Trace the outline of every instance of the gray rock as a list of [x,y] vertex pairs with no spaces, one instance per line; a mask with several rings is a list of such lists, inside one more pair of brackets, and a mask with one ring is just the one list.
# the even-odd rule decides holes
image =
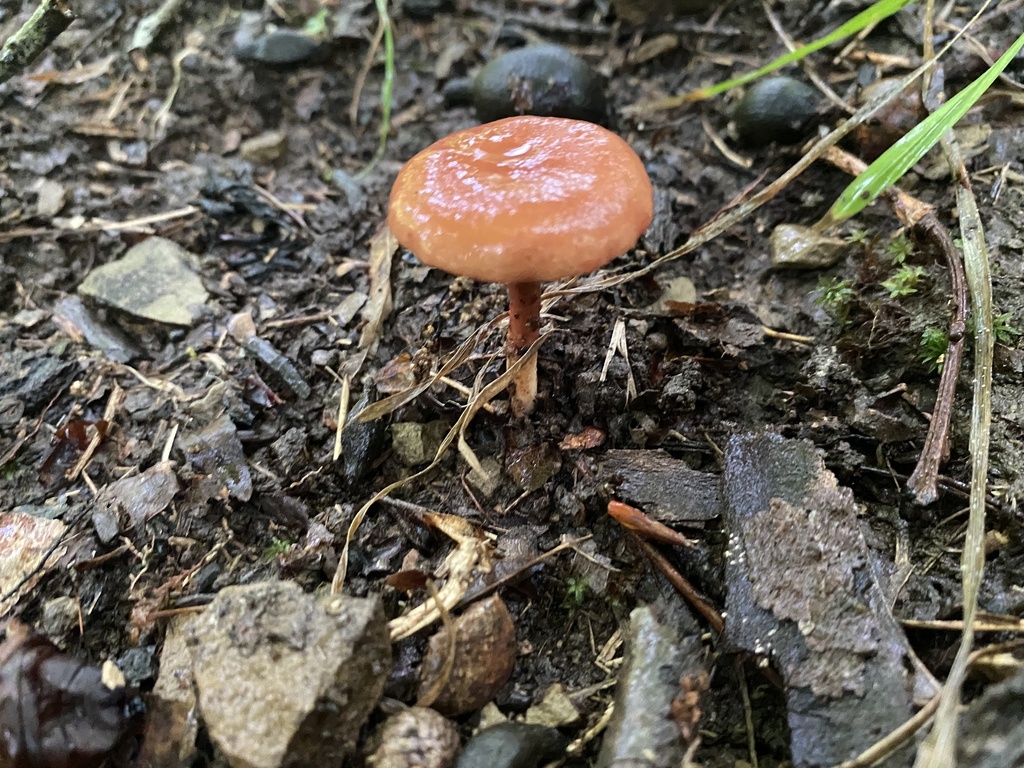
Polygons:
[[48,600],[43,604],[41,621],[39,627],[40,631],[57,646],[66,650],[68,645],[67,641],[73,632],[78,631],[79,621],[79,609],[77,601],[73,598],[68,596],[60,596]]
[[457,768],[534,768],[552,761],[564,753],[565,740],[557,730],[543,726],[514,722],[506,722],[482,730],[468,741],[456,764]]
[[1001,768],[1024,765],[1024,724],[1021,720],[1020,714],[1024,700],[1024,673],[1019,673],[1010,679],[991,686],[970,707],[961,719],[960,756],[958,764],[975,768]]
[[681,738],[681,729],[685,724],[691,726],[691,736],[696,736],[696,723],[685,723],[677,719],[672,703],[682,690],[700,690],[700,680],[708,679],[701,665],[702,646],[695,620],[676,599],[668,606],[645,606],[632,611],[627,632],[623,664],[618,676],[613,714],[604,737],[597,764],[601,768],[628,765],[645,765],[651,768],[667,768],[681,764],[685,747]]
[[362,726],[381,696],[390,667],[390,643],[383,612],[379,600],[326,595],[319,597],[307,594],[293,582],[268,582],[224,588],[205,612],[190,623],[187,640],[192,659],[200,712],[211,738],[233,768],[267,768],[340,765]]
[[252,62],[270,67],[285,67],[304,64],[313,64],[323,60],[328,55],[328,47],[323,45],[319,41],[296,30],[288,29],[279,29],[264,34],[248,44],[239,46],[235,51],[235,57],[242,61]]
[[204,501],[211,498],[225,498],[229,496],[242,501],[248,501],[252,494],[252,481],[245,454],[235,426],[226,413],[199,431],[182,435],[179,444],[196,476],[192,483],[191,494],[194,500]]
[[192,308],[200,307],[206,302],[208,295],[199,278],[187,265],[189,253],[172,241],[158,237],[151,237],[131,248],[119,259],[92,270],[78,288],[78,293],[83,297],[141,318],[172,325],[190,326],[194,318]]

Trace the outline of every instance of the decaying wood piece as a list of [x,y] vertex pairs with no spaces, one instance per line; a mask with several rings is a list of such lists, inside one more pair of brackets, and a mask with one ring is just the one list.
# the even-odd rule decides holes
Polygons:
[[702,695],[710,685],[710,676],[705,664],[699,626],[679,600],[638,608],[631,613],[625,636],[624,662],[618,677],[613,713],[606,732],[597,764],[601,768],[629,765],[646,765],[652,768],[673,768],[681,764],[687,745],[697,738]]
[[730,533],[726,570],[728,590],[726,640],[737,648],[769,658],[784,680],[794,766],[809,768],[834,765],[852,757],[911,717],[915,706],[936,692],[937,684],[915,655],[888,606],[886,565],[867,544],[851,490],[839,486],[810,443],[767,434],[734,436],[725,450],[723,514]]
[[721,515],[721,479],[719,475],[692,469],[684,462],[661,450],[610,450],[600,463],[600,477],[615,488],[616,497],[636,506],[648,515],[662,523],[701,527],[705,521],[717,518]]

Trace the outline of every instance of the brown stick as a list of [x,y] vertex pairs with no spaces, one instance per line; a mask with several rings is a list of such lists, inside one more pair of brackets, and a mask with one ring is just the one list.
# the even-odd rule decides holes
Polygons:
[[[539,282],[509,283],[509,325],[506,346],[506,356],[509,366],[517,361],[539,337],[541,301],[541,286]],[[526,361],[512,383],[512,411],[517,416],[525,416],[532,412],[536,400],[537,384],[536,359]]]
[[938,476],[941,466],[949,457],[949,429],[955,404],[956,385],[961,366],[966,328],[967,287],[963,264],[960,255],[947,230],[931,215],[916,224],[916,230],[943,253],[949,269],[952,288],[952,313],[947,346],[932,416],[919,460],[907,484],[920,505],[932,504],[938,497]]
[[[955,401],[956,384],[961,365],[966,325],[967,289],[962,261],[948,231],[935,216],[934,208],[893,187],[883,194],[903,224],[911,228],[944,255],[949,270],[952,290],[952,311],[946,352],[935,405],[922,450],[916,467],[907,483],[918,504],[927,505],[938,499],[938,471],[949,455],[948,433]],[[823,159],[856,177],[865,170],[866,164],[858,158],[833,146],[823,155]]]

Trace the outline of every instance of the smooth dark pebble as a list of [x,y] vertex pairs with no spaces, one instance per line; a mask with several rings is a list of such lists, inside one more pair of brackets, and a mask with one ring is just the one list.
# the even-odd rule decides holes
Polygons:
[[761,80],[750,86],[733,113],[733,118],[739,138],[751,146],[765,146],[773,142],[791,143],[800,140],[808,124],[815,115],[821,102],[821,97],[815,89],[799,80],[784,75]]
[[506,722],[480,731],[468,741],[456,764],[456,768],[535,768],[559,757],[565,750],[566,740],[557,730],[545,726],[515,722]]
[[235,56],[238,60],[254,62],[270,66],[287,66],[320,61],[324,52],[324,46],[318,41],[297,31],[288,29],[281,29],[264,34],[252,42],[236,49]]

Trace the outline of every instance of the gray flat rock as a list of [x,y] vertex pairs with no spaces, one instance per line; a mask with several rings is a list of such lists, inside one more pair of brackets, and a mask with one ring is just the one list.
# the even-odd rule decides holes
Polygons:
[[208,295],[199,278],[186,264],[190,254],[174,242],[160,237],[151,237],[128,250],[121,258],[92,270],[78,288],[78,293],[85,298],[141,318],[171,325],[191,326],[194,319],[193,308],[200,307],[207,301]]

